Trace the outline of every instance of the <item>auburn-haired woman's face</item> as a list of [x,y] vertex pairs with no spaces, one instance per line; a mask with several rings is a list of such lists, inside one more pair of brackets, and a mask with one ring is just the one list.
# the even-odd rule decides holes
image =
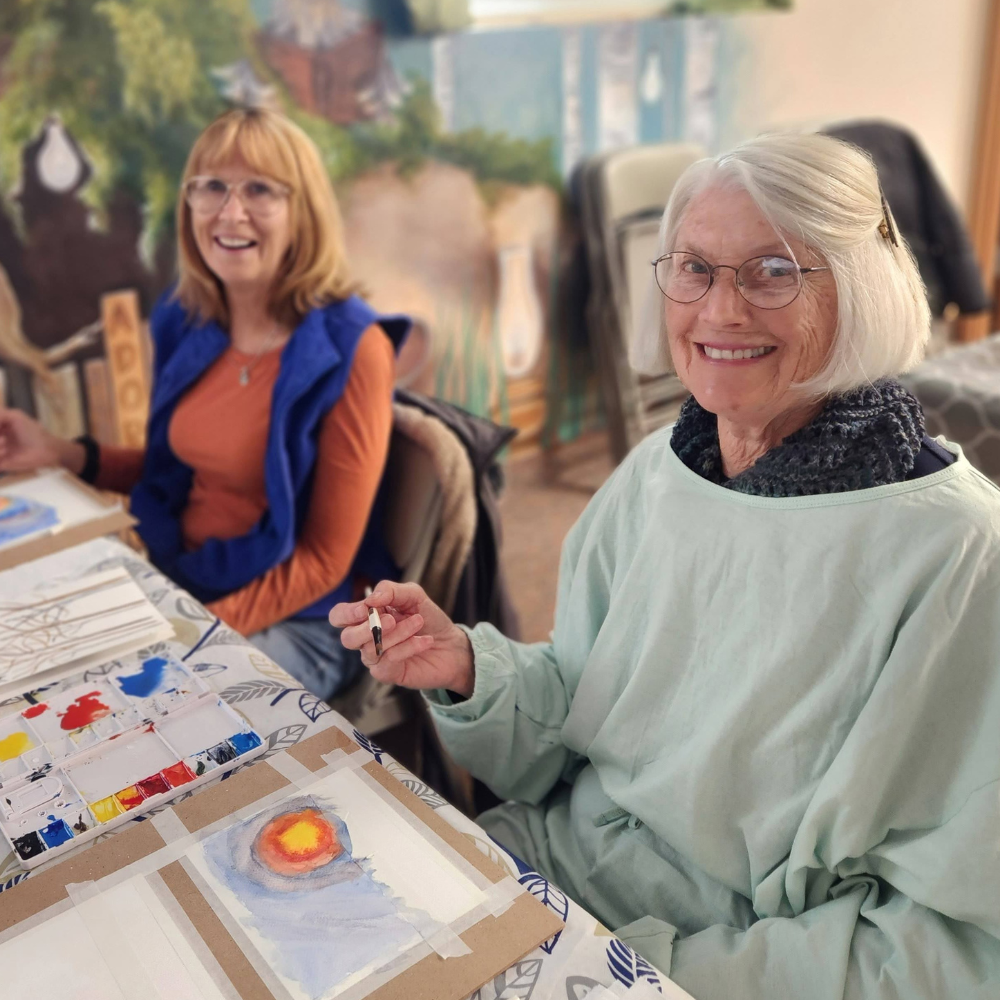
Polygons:
[[278,277],[291,244],[290,208],[287,189],[277,181],[255,172],[239,157],[189,180],[187,197],[195,242],[206,265],[231,293],[269,289]]

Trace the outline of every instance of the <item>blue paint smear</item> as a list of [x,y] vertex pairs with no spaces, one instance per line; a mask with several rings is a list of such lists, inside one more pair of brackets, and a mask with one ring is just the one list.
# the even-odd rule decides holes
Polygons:
[[137,698],[146,698],[157,692],[162,682],[164,671],[168,664],[166,659],[159,657],[155,657],[144,661],[139,673],[117,677],[116,681],[125,695]]
[[[277,875],[273,884],[262,883],[250,873],[256,868],[251,847],[261,813],[205,839],[200,849],[214,877],[235,895],[249,913],[237,919],[242,926],[254,928],[270,946],[265,957],[279,975],[294,982],[310,1000],[320,1000],[347,977],[374,962],[387,962],[419,941],[418,933],[403,915],[404,905],[371,874],[369,861],[352,857],[350,836],[344,821],[319,800],[310,797],[288,800],[269,812],[275,815],[309,806],[321,812],[334,826],[344,851],[340,857],[302,879],[302,888],[288,889]],[[332,867],[351,867],[355,875],[326,885],[322,876]]]

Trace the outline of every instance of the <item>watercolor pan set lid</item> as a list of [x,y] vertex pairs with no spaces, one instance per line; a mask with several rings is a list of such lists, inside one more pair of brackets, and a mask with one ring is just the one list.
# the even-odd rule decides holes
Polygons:
[[31,868],[62,854],[131,818],[259,755],[267,748],[245,720],[213,693],[179,661],[166,655],[139,659],[134,656],[95,681],[77,684],[0,720],[0,828],[25,868]]

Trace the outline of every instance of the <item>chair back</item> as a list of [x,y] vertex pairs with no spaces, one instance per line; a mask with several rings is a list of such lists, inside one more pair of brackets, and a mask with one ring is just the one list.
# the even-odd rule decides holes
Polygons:
[[674,375],[640,376],[629,365],[629,346],[651,282],[651,263],[656,253],[660,219],[675,184],[685,169],[706,153],[695,144],[667,143],[621,150],[596,157],[583,167],[581,178],[581,201],[591,281],[591,295],[587,311],[588,324],[603,391],[613,451],[618,461],[647,433],[674,418],[686,392]]

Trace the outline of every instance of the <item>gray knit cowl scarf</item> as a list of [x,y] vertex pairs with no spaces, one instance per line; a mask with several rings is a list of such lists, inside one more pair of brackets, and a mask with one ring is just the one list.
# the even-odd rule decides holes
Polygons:
[[924,437],[924,417],[919,402],[896,381],[887,379],[830,398],[820,413],[807,425],[784,439],[745,470],[730,479],[724,476],[715,415],[703,409],[692,396],[683,405],[671,436],[671,447],[685,465],[707,480],[737,492],[768,497],[794,497],[853,491],[905,481],[913,467]]

